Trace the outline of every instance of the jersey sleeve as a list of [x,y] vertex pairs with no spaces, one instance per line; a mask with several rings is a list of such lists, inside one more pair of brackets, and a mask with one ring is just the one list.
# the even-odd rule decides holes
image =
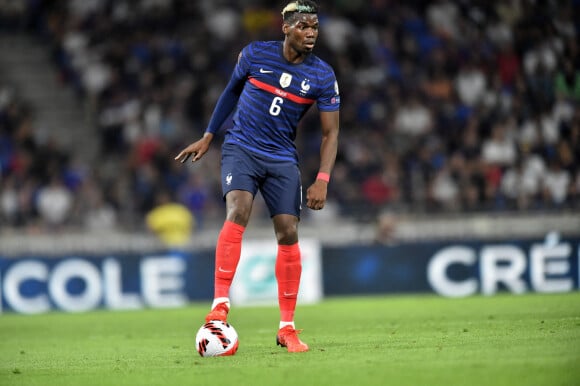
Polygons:
[[245,83],[250,65],[249,55],[250,57],[250,46],[246,46],[240,53],[238,56],[238,60],[229,81],[217,102],[207,127],[206,132],[215,133],[219,130],[226,120],[234,110],[236,106]]
[[253,48],[253,44],[251,43],[243,48],[241,52],[239,53],[238,57],[237,62],[232,75],[232,79],[235,79],[239,81],[245,82],[249,72],[251,64],[251,60]]
[[320,111],[329,112],[336,111],[340,109],[340,95],[339,91],[338,82],[333,71],[329,70],[326,77],[323,82],[322,91],[320,96],[317,100],[317,106]]

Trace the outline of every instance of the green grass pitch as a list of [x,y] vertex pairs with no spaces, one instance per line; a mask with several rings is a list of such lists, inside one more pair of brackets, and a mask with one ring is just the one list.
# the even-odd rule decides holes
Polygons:
[[230,320],[240,335],[240,348],[234,357],[200,358],[194,347],[195,335],[210,304],[194,304],[184,309],[146,310],[121,312],[101,311],[78,314],[53,313],[31,316],[0,314],[0,385],[258,385],[471,385],[550,385],[580,385],[580,291],[568,294],[546,295],[535,294],[451,299],[434,296],[389,296],[329,298],[317,305],[299,306],[297,312],[297,327],[304,328],[301,338],[311,346],[309,353],[289,354],[274,344],[279,315],[276,307],[240,307],[231,309]]

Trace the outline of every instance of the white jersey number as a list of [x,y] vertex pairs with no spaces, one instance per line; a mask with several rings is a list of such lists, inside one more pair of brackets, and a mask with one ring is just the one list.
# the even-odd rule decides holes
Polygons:
[[271,105],[269,109],[269,113],[274,116],[278,116],[280,114],[281,110],[281,105],[283,104],[284,100],[280,97],[276,97],[274,98],[273,99]]

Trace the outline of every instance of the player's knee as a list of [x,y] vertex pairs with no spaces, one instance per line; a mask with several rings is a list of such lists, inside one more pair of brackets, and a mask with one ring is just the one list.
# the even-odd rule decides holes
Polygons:
[[285,229],[283,230],[277,230],[276,233],[276,237],[279,245],[290,245],[294,244],[298,242],[298,236],[296,231],[291,229]]
[[250,216],[252,208],[252,203],[253,197],[250,192],[230,191],[226,197],[226,202],[227,212],[226,216],[227,220],[231,221],[235,223],[243,226],[247,226]]
[[278,244],[283,245],[292,245],[298,242],[297,222],[289,221],[275,221],[275,231],[276,237]]
[[227,214],[227,220],[235,223],[245,227],[249,220],[251,209],[243,206],[234,206],[229,208]]

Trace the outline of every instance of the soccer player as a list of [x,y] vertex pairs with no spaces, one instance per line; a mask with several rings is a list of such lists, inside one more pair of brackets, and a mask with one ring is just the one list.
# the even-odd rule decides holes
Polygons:
[[260,190],[271,216],[278,246],[275,266],[280,314],[280,322],[276,342],[290,352],[308,352],[308,345],[298,338],[294,317],[302,268],[297,231],[302,201],[302,186],[295,140],[298,123],[312,104],[316,103],[319,112],[321,129],[320,164],[317,176],[306,192],[306,204],[310,209],[319,210],[324,207],[327,196],[327,186],[335,162],[338,144],[340,99],[338,86],[333,68],[312,53],[318,34],[319,27],[317,3],[307,0],[298,0],[288,4],[282,11],[284,41],[255,41],[243,48],[229,82],[218,100],[205,133],[202,138],[186,147],[174,158],[183,163],[192,155],[192,162],[199,160],[208,150],[210,143],[231,112],[235,111],[232,126],[228,128],[222,146],[221,179],[226,208],[226,217],[216,244],[214,298],[211,311],[205,320],[226,320],[230,308],[229,291],[240,258],[242,238],[249,219],[255,194]]

